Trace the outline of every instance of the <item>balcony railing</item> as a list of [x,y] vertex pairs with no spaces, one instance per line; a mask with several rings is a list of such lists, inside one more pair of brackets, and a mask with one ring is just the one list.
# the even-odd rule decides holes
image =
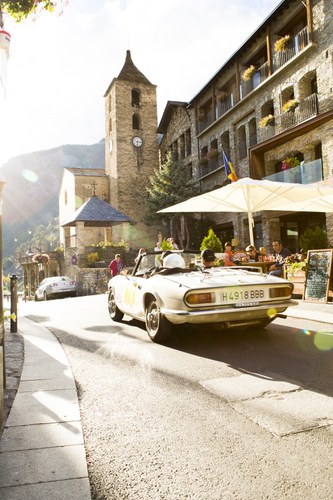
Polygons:
[[234,106],[234,96],[233,94],[229,94],[224,100],[217,104],[216,109],[216,117],[218,118],[222,116],[224,114],[230,109]]
[[198,121],[198,129],[199,133],[206,129],[208,126],[212,124],[212,113],[210,112],[208,112],[204,117],[202,120]]
[[261,83],[268,78],[268,64],[266,61],[253,75],[249,80],[245,81],[242,82],[240,86],[240,95],[241,99],[242,99],[252,91]]
[[277,117],[276,122],[277,133],[281,132],[302,122],[318,114],[318,107],[317,94],[312,94],[300,102],[295,110],[283,113]]
[[222,152],[219,152],[217,156],[211,159],[207,160],[207,163],[204,165],[200,165],[199,172],[199,177],[202,177],[216,170],[222,166],[224,165]]
[[293,43],[291,47],[289,47],[284,51],[275,52],[273,56],[273,70],[276,71],[285,64],[309,44],[309,35],[308,28],[307,26],[301,30],[297,35],[293,37]]
[[277,182],[296,183],[305,184],[318,182],[323,180],[322,164],[322,160],[319,159],[314,161],[302,164],[302,165],[267,176],[263,178],[272,181]]
[[294,110],[274,116],[274,122],[260,129],[259,136],[259,142],[265,141],[273,137],[273,136],[301,123],[317,115],[318,113],[318,103],[317,94],[312,94],[300,102],[298,106]]

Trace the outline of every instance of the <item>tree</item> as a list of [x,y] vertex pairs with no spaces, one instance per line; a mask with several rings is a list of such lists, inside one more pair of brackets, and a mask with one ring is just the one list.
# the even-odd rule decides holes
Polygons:
[[217,236],[213,230],[214,229],[210,228],[207,236],[203,238],[200,248],[200,251],[207,249],[209,249],[213,251],[213,252],[220,253],[222,252],[222,245],[221,241]]
[[[144,220],[148,223],[165,220],[166,218],[171,219],[175,222],[176,232],[176,239],[180,242],[185,249],[189,242],[189,236],[188,219],[185,215],[180,213],[170,214],[158,214],[157,211],[185,200],[199,194],[200,190],[199,182],[191,178],[189,167],[185,166],[180,162],[173,162],[171,154],[168,154],[166,162],[162,164],[160,169],[155,171],[154,175],[150,177],[150,184],[147,188],[146,208]],[[186,241],[182,242],[180,224],[182,216],[184,217],[186,237]]]
[[0,24],[1,22],[1,10],[9,14],[15,21],[20,22],[28,17],[32,15],[37,15],[39,11],[45,10],[51,12],[53,12],[56,8],[61,10],[68,2],[68,0],[3,0],[0,4]]
[[305,254],[308,250],[317,249],[323,249],[327,248],[328,244],[328,240],[326,231],[321,228],[317,226],[313,228],[308,227],[300,237],[300,246]]

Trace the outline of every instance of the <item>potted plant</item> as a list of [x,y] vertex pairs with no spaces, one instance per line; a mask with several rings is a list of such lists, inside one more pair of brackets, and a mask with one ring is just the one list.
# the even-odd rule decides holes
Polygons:
[[202,166],[206,166],[208,163],[208,158],[205,156],[204,156],[200,158],[200,165]]
[[294,287],[293,294],[296,295],[303,295],[306,277],[307,265],[307,259],[301,260],[297,260],[300,258],[296,255],[293,255],[286,259],[285,270],[285,274],[286,278],[293,283]]
[[274,46],[274,51],[277,52],[286,51],[288,44],[290,40],[290,35],[286,35],[282,37],[275,41]]
[[288,169],[296,167],[300,165],[300,162],[298,158],[296,157],[286,157],[286,158],[282,160],[281,166],[281,170],[288,170]]
[[282,110],[283,112],[284,113],[292,111],[298,106],[300,101],[297,99],[289,99],[283,106]]
[[44,253],[37,253],[39,254],[35,254],[32,258],[32,261],[39,264],[46,264],[48,263],[50,259],[48,254]]
[[94,267],[94,265],[98,262],[100,258],[98,252],[93,252],[88,254],[87,255],[87,265],[90,267]]
[[228,94],[226,91],[220,91],[218,97],[219,101],[221,102],[225,100],[227,98]]
[[308,250],[319,249],[324,249],[328,247],[328,242],[327,233],[323,229],[318,226],[314,228],[307,228],[304,232],[300,237],[300,245],[302,248],[302,250],[305,254]]
[[198,117],[198,119],[200,122],[204,120],[205,116],[205,114],[204,110],[199,110]]
[[260,120],[259,124],[259,128],[264,128],[268,126],[268,125],[273,123],[274,120],[274,116],[271,114],[265,116]]
[[215,158],[218,156],[218,150],[216,148],[212,148],[208,150],[207,156],[208,160]]
[[250,80],[252,76],[253,76],[256,70],[255,66],[253,65],[251,65],[243,72],[242,77],[243,80],[246,81]]
[[222,243],[215,233],[212,228],[210,228],[207,236],[203,238],[200,248],[200,251],[207,249],[211,250],[215,253],[222,253]]

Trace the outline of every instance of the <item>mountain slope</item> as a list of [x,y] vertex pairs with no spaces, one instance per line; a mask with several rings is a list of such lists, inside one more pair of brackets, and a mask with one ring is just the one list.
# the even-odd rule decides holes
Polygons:
[[18,156],[11,159],[0,169],[0,179],[6,182],[3,192],[3,257],[13,255],[16,238],[18,244],[29,240],[28,230],[33,230],[39,224],[47,225],[51,218],[58,217],[58,196],[64,168],[82,167],[87,168],[104,168],[104,140],[97,144],[89,145],[64,145],[51,149]]

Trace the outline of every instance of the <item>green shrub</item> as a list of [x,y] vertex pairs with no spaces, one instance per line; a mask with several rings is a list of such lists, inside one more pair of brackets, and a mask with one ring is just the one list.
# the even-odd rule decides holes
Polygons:
[[173,246],[166,240],[164,239],[162,242],[161,246],[161,250],[164,251],[169,250],[173,250]]
[[201,241],[200,251],[207,249],[211,249],[214,253],[221,253],[222,251],[222,243],[221,241],[214,232],[212,228],[210,228],[207,236],[203,238],[202,243]]
[[87,256],[87,262],[88,264],[92,264],[99,261],[100,259],[98,252],[92,252],[94,253],[89,253]]
[[309,250],[318,249],[324,249],[328,247],[328,241],[326,232],[320,227],[316,226],[315,228],[307,228],[304,232],[300,237],[300,245],[304,253]]

